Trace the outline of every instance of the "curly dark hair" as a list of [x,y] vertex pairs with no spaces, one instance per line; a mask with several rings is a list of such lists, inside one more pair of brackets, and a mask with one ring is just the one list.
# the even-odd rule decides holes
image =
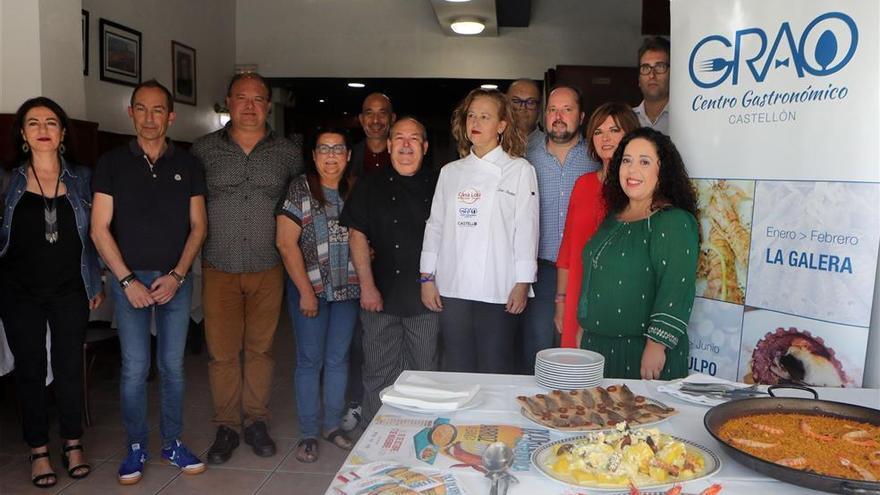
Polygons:
[[696,195],[688,175],[687,170],[679,152],[668,136],[651,128],[642,127],[627,133],[620,142],[610,163],[603,190],[603,198],[610,212],[621,212],[629,204],[629,198],[625,193],[620,183],[619,173],[623,154],[628,144],[635,139],[644,139],[652,143],[658,155],[659,173],[657,188],[654,193],[652,209],[669,205],[688,211],[693,215],[697,216]]

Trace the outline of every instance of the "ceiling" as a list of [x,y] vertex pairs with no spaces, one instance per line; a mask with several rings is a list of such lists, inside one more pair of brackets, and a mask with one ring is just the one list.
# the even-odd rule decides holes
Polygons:
[[484,37],[493,37],[499,35],[499,28],[510,27],[528,27],[531,16],[531,0],[468,0],[464,1],[430,0],[433,9],[438,22],[444,33],[449,36],[462,36],[453,32],[450,26],[455,19],[462,17],[477,18],[485,23],[485,30],[477,36]]

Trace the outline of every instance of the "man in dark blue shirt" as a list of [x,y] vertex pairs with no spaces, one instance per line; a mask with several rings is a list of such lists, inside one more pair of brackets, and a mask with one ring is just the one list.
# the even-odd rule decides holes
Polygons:
[[110,283],[122,354],[121,399],[123,421],[126,429],[128,452],[119,469],[118,481],[125,485],[140,482],[147,453],[147,379],[151,360],[150,333],[151,321],[155,316],[157,332],[157,358],[160,377],[162,458],[189,474],[202,473],[206,466],[181,443],[184,390],[183,358],[190,318],[192,280],[187,276],[206,236],[205,180],[201,166],[196,158],[166,139],[166,132],[174,120],[173,101],[168,89],[152,79],[137,86],[132,95],[129,110],[137,136],[126,145],[108,152],[99,159],[93,183],[92,239],[116,281]]

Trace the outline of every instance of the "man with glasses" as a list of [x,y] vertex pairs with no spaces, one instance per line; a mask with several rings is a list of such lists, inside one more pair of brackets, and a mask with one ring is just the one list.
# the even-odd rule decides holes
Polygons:
[[670,43],[667,39],[660,37],[651,37],[645,39],[638,52],[639,62],[639,87],[643,95],[643,101],[633,109],[637,116],[641,125],[645,127],[650,127],[665,134],[669,133],[669,114],[668,110],[669,90]]
[[210,356],[209,377],[215,412],[212,422],[218,427],[214,443],[206,453],[209,464],[220,464],[228,461],[239,442],[238,428],[243,427],[244,442],[250,445],[257,456],[266,457],[276,454],[276,446],[268,433],[269,401],[273,372],[272,344],[282,307],[284,271],[276,245],[275,207],[286,192],[288,182],[303,171],[302,151],[268,127],[267,120],[272,103],[270,84],[257,73],[242,73],[233,77],[227,89],[226,103],[230,113],[230,122],[223,128],[200,138],[193,144],[192,151],[204,166],[207,185],[208,232],[203,251],[203,301],[205,317],[205,336]]
[[538,126],[538,118],[540,113],[541,95],[538,85],[532,79],[518,79],[509,86],[507,96],[514,108],[516,125],[526,139],[528,149],[539,145],[544,140],[545,136]]

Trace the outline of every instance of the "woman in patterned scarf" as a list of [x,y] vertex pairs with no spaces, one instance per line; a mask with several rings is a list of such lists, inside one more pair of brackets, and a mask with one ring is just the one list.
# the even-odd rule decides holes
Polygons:
[[[297,351],[294,379],[301,438],[296,446],[295,457],[302,462],[314,462],[318,459],[317,438],[322,428],[326,440],[343,449],[351,449],[353,444],[340,427],[346,391],[350,343],[359,309],[359,285],[350,255],[347,229],[339,224],[338,218],[352,185],[349,170],[351,152],[346,131],[335,129],[318,130],[312,153],[313,161],[303,176],[294,179],[277,213],[277,244],[288,275],[287,286],[288,309],[292,318]],[[323,407],[321,407],[321,385],[320,374],[323,367]]]

